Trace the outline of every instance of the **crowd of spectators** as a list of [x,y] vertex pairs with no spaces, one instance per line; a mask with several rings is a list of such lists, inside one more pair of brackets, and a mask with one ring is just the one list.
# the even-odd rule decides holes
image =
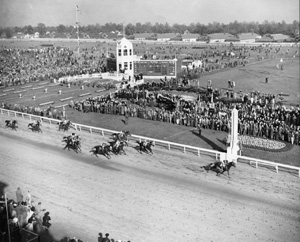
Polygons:
[[87,74],[98,73],[106,70],[106,66],[104,58],[100,58],[93,54],[93,51],[88,51],[87,49],[83,49],[79,58],[72,49],[66,48],[60,48],[52,47],[50,48],[30,49],[8,48],[0,48],[0,59],[1,67],[0,74],[1,78],[0,82],[0,86],[18,85],[30,82],[43,81],[48,80],[59,79],[60,77],[81,75],[82,74]]
[[4,195],[1,196],[0,201],[0,231],[2,236],[7,235],[8,227],[9,225],[9,232],[16,237],[21,236],[21,229],[33,232],[38,234],[50,228],[51,224],[49,221],[51,220],[50,213],[42,208],[42,203],[33,201],[30,191],[27,192],[26,197],[23,193],[20,187],[18,187],[16,193],[16,199],[9,198],[5,201]]
[[230,125],[231,110],[235,106],[239,111],[238,133],[242,135],[248,135],[284,141],[294,144],[299,145],[300,119],[300,111],[299,107],[287,107],[276,104],[277,95],[267,94],[261,94],[258,92],[254,92],[247,94],[243,93],[239,93],[239,102],[235,103],[219,101],[215,98],[213,102],[206,97],[206,101],[202,101],[199,95],[197,99],[191,100],[187,100],[178,95],[174,95],[169,92],[163,90],[157,91],[148,91],[147,85],[142,88],[128,88],[120,90],[107,96],[90,97],[83,101],[74,102],[70,101],[70,106],[75,109],[84,113],[95,112],[105,114],[120,115],[157,121],[206,129],[228,132]]
[[[46,209],[42,208],[42,203],[33,201],[29,190],[25,196],[22,190],[19,186],[16,191],[16,199],[6,198],[6,202],[4,194],[0,196],[0,239],[8,238],[7,232],[10,231],[12,238],[17,239],[22,238],[22,231],[29,231],[39,235],[41,232],[48,231],[52,224],[49,222],[51,221],[50,212],[46,211]],[[109,238],[109,233],[106,233],[103,237],[102,233],[98,233],[98,242],[126,242],[123,240],[114,240],[113,238]],[[63,242],[82,242],[82,240],[75,237],[71,238],[70,237],[66,237],[60,241]],[[128,242],[131,242],[129,240],[125,240]]]

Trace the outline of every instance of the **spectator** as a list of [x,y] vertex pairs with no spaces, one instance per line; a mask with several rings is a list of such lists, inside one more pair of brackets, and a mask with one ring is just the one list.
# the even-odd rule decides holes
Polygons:
[[30,192],[29,190],[26,197],[26,201],[27,205],[31,207],[32,205],[32,201]]
[[18,205],[19,204],[24,201],[23,200],[24,197],[20,187],[18,187],[16,193],[16,197]]
[[47,212],[46,212],[43,217],[43,222],[42,223],[48,230],[50,228],[51,224],[49,221],[51,220],[51,217],[48,215],[51,213]]

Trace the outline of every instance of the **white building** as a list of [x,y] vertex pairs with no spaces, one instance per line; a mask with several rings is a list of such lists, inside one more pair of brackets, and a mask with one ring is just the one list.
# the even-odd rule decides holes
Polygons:
[[133,54],[133,45],[130,41],[125,38],[120,39],[122,40],[117,41],[116,53],[117,57],[116,60],[117,68],[117,72],[120,73],[120,72],[124,73],[129,76],[133,77],[133,61],[134,61],[136,57]]
[[240,42],[245,43],[253,43],[257,40],[255,39],[258,39],[262,37],[258,34],[254,33],[243,33],[239,34],[239,36]]
[[182,37],[182,41],[185,42],[196,42],[199,37],[200,37],[199,34],[195,34],[185,33],[187,34],[183,34]]

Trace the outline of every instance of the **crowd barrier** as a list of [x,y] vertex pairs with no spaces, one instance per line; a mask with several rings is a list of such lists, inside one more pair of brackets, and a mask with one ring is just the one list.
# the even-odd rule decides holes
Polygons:
[[[213,156],[216,160],[220,160],[221,156],[222,156],[226,153],[213,150],[196,147],[167,141],[160,140],[142,136],[136,135],[131,135],[130,140],[138,141],[147,140],[151,140],[157,146],[165,147],[169,150],[174,149],[183,151],[183,153],[193,153],[199,156],[204,155]],[[252,164],[254,163],[256,168],[258,168],[258,165],[272,167],[274,167],[277,174],[279,172],[279,168],[282,168],[282,170],[289,170],[298,171],[298,175],[300,178],[300,167],[292,166],[280,163],[273,162],[244,156],[238,155],[238,161],[240,162]],[[24,113],[5,109],[0,108],[1,115],[6,114],[11,117],[22,117],[23,119],[36,120],[41,120],[42,122],[46,122],[50,124],[59,124],[60,120]],[[103,136],[110,136],[114,133],[118,133],[119,131],[112,130],[106,129],[75,123],[73,123],[76,130],[88,132],[92,134],[99,134]]]
[[72,82],[77,80],[86,79],[101,79],[103,78],[101,73],[95,73],[91,74],[85,74],[73,76],[67,76],[59,78],[58,81],[59,82],[67,81]]

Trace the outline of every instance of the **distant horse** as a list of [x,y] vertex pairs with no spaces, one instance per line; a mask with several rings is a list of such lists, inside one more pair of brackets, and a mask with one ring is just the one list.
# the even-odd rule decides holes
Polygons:
[[5,125],[6,123],[5,128],[9,127],[13,129],[12,130],[18,131],[17,130],[18,126],[16,125],[18,124],[17,120],[11,120],[13,121],[9,120],[5,120]]
[[73,127],[73,125],[70,120],[66,121],[68,120],[63,120],[65,121],[62,121],[58,123],[59,127],[58,131],[59,130],[68,131],[69,128],[72,127]]
[[128,131],[124,131],[123,133],[123,131],[119,133],[114,133],[113,132],[112,137],[115,141],[118,140],[124,142],[125,145],[128,146],[128,141],[129,143],[128,136],[131,136],[131,133]]
[[101,154],[102,154],[109,159],[111,158],[110,152],[111,150],[111,146],[107,144],[103,143],[102,145],[98,145],[93,147],[90,152],[92,152],[95,156],[99,157],[96,155]]
[[40,127],[42,126],[40,121],[38,119],[37,123],[30,123],[28,124],[28,128],[29,128],[34,132],[39,132],[37,133],[42,132],[41,128]]
[[208,173],[210,169],[211,170],[217,173],[217,176],[221,176],[219,175],[222,174],[226,171],[229,178],[230,178],[230,174],[229,172],[231,167],[236,167],[236,161],[228,162],[227,160],[223,161],[225,162],[219,161],[212,163],[209,164],[205,166],[201,166],[201,168],[204,168]]
[[148,142],[144,141],[139,142],[138,140],[137,142],[139,145],[139,152],[142,153],[143,151],[147,153],[153,154],[152,147],[153,145],[154,147],[154,145],[153,141]]

